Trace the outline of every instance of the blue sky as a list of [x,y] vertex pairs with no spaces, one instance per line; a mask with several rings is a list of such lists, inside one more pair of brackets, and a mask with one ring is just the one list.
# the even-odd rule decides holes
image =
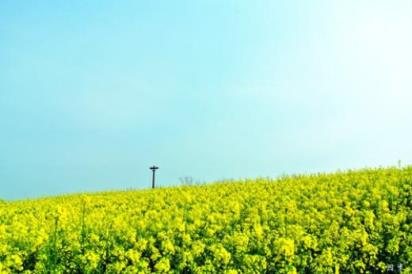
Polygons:
[[332,171],[341,169],[395,165],[399,159],[405,164],[412,163],[412,20],[412,1],[116,1],[17,1],[7,0],[0,3],[0,198],[17,199],[76,192],[150,187],[150,164],[159,165],[158,183],[163,186],[177,184],[181,176],[191,176],[197,181],[266,176],[274,177],[285,174]]

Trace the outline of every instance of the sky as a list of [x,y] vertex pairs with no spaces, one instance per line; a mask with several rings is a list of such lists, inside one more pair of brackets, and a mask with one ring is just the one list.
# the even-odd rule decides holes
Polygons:
[[22,199],[70,193],[149,188],[151,183],[150,165],[158,164],[157,183],[161,187],[179,184],[179,178],[189,176],[198,182],[210,182],[215,180],[281,176],[287,174],[327,172],[341,170],[412,163],[412,1],[260,1],[222,0],[170,1],[24,1],[2,0],[0,4],[0,199]]

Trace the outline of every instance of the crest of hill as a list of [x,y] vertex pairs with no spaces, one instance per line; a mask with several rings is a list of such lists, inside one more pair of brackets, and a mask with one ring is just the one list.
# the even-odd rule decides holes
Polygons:
[[36,198],[11,201],[8,201],[0,199],[0,205],[15,203],[22,203],[26,202],[62,200],[62,201],[79,198],[84,199],[85,197],[92,198],[116,196],[133,195],[143,196],[150,195],[154,192],[173,191],[180,191],[186,189],[194,189],[203,188],[209,189],[218,188],[223,185],[234,186],[241,184],[259,183],[263,181],[271,183],[277,183],[286,182],[298,184],[309,180],[313,180],[321,182],[339,180],[363,174],[364,175],[375,177],[376,180],[383,179],[388,176],[393,176],[399,173],[404,173],[411,174],[412,179],[412,164],[404,167],[387,167],[367,168],[357,169],[339,170],[330,173],[322,172],[306,174],[300,174],[282,175],[276,178],[265,177],[221,180],[208,183],[204,183],[191,185],[184,185],[186,184],[160,187],[153,189],[140,189],[112,190],[95,192],[71,193],[52,196],[47,196]]

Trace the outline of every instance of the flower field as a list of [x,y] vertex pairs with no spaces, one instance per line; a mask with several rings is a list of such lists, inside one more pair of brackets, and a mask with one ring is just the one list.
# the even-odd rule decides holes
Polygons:
[[360,170],[317,175],[293,176],[273,179],[242,180],[195,186],[185,186],[152,190],[115,192],[63,196],[33,200],[10,202],[0,202],[0,273],[224,273],[379,273],[393,272],[412,273],[412,167],[402,169],[394,168]]

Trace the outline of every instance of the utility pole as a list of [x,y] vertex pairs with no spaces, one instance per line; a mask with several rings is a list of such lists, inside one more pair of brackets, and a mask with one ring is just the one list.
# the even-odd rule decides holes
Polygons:
[[156,188],[155,187],[155,173],[157,169],[158,169],[160,168],[154,165],[151,167],[150,166],[150,170],[152,170],[152,189]]

